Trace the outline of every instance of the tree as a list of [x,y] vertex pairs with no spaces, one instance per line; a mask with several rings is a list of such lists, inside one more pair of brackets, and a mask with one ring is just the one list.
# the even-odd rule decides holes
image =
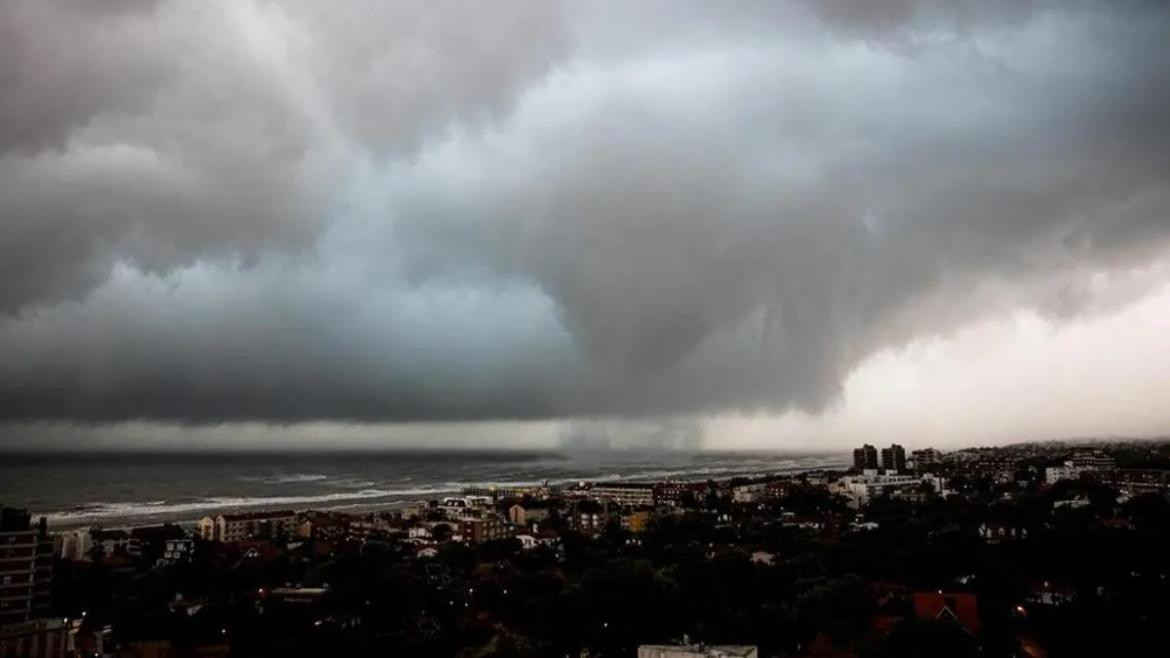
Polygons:
[[453,533],[453,529],[449,524],[443,523],[438,523],[431,528],[431,534],[435,541],[441,542],[445,542],[449,540]]

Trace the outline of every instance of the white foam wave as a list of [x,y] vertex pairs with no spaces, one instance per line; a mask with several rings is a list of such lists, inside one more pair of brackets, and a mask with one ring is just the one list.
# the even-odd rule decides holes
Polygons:
[[108,519],[127,519],[158,516],[177,518],[217,511],[251,508],[278,508],[292,506],[330,505],[348,502],[369,502],[451,492],[458,489],[445,489],[425,487],[406,489],[364,489],[359,491],[341,492],[319,495],[248,497],[213,497],[183,502],[170,503],[166,501],[134,502],[119,503],[113,502],[100,502],[45,514],[49,524],[75,524],[79,522],[95,522]]

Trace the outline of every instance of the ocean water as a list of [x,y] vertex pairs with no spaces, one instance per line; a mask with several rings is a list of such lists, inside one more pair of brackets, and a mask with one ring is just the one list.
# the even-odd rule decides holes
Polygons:
[[839,454],[819,455],[680,453],[643,454],[618,452],[579,454],[544,452],[399,451],[348,453],[168,453],[0,454],[0,504],[28,508],[58,529],[88,525],[112,526],[165,521],[191,522],[208,513],[279,508],[361,510],[382,508],[482,485],[518,486],[542,483],[563,484],[586,480],[607,481],[702,480],[843,466],[847,456]]

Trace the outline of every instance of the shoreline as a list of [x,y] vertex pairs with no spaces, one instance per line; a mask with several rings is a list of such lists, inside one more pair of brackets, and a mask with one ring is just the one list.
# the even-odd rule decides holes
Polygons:
[[[33,511],[33,517],[45,517],[51,531],[69,531],[89,527],[124,529],[139,526],[171,523],[185,527],[193,526],[204,516],[211,514],[282,509],[336,511],[350,510],[354,513],[373,513],[396,509],[419,501],[458,494],[468,488],[512,488],[535,487],[544,484],[563,487],[581,482],[643,482],[725,480],[740,477],[759,477],[796,474],[821,470],[833,470],[849,465],[843,459],[825,456],[823,463],[742,470],[722,469],[717,473],[704,473],[701,469],[672,471],[670,476],[656,478],[617,475],[587,478],[561,478],[546,481],[534,480],[499,482],[457,482],[445,483],[459,486],[414,489],[407,491],[368,489],[352,492],[333,492],[315,496],[299,496],[240,498],[235,500],[210,498],[203,501],[182,502],[156,501],[87,503],[94,508],[89,512],[84,505],[73,511]],[[122,514],[109,508],[119,506],[136,509]],[[154,513],[149,512],[150,506],[169,507]]]

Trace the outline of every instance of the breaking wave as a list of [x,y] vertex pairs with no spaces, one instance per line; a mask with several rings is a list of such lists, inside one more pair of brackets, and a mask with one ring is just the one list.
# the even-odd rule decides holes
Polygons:
[[205,513],[254,508],[278,508],[296,505],[331,505],[349,502],[367,503],[382,500],[402,499],[416,496],[449,493],[458,489],[417,488],[395,490],[373,489],[317,495],[250,497],[213,497],[181,502],[158,501],[117,503],[111,502],[92,503],[65,510],[44,514],[50,524],[67,525],[104,520],[137,519],[153,517],[166,517],[170,520],[191,520]]

